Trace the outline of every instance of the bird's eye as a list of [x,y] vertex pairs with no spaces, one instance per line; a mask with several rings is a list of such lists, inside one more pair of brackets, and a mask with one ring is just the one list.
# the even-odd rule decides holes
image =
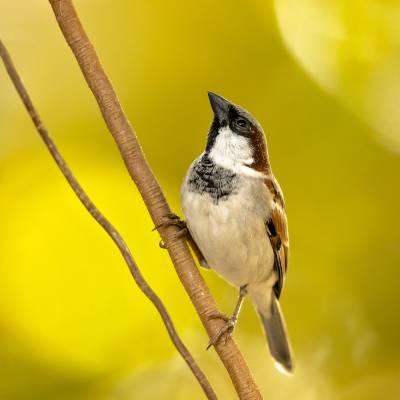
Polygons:
[[238,118],[240,119],[237,119],[236,124],[240,127],[244,128],[247,127],[247,123],[248,124],[246,120],[242,118]]

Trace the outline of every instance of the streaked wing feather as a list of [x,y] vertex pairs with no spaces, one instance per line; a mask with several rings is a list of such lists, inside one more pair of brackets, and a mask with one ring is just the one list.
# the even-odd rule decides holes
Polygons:
[[275,271],[276,269],[278,279],[274,287],[275,293],[279,299],[283,286],[288,267],[289,241],[287,217],[286,215],[284,202],[282,192],[278,183],[274,177],[266,179],[266,184],[273,194],[274,200],[274,205],[271,211],[271,219],[267,223],[271,244],[273,248],[275,257]]

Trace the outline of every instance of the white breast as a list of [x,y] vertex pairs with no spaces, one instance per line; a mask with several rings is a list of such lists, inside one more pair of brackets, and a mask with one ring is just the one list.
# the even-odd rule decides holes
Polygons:
[[230,283],[238,287],[251,283],[264,281],[270,276],[273,269],[274,255],[266,231],[265,224],[270,212],[270,200],[267,191],[259,178],[253,178],[246,176],[240,179],[239,193],[230,195],[227,200],[219,200],[217,205],[207,193],[190,192],[185,180],[181,194],[182,209],[185,216],[189,230],[204,256],[209,266]]

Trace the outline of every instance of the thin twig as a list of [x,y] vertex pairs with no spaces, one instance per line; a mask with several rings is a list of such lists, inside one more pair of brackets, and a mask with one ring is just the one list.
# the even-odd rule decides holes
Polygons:
[[[171,211],[161,189],[146,160],[134,131],[123,111],[115,92],[101,65],[95,50],[83,28],[71,0],[49,0],[58,23],[66,41],[70,47],[92,92],[96,99],[106,124],[118,147],[130,175],[140,192],[155,226],[159,226]],[[159,229],[159,233],[168,251],[177,273],[197,312],[210,338],[214,337],[219,332],[223,325],[223,321],[209,318],[210,315],[215,315],[218,311],[215,302],[198,270],[187,245],[184,239],[176,239],[177,227],[167,226]],[[226,342],[222,341],[216,343],[214,347],[225,366],[240,398],[248,400],[261,399],[261,394],[241,353],[233,339],[229,337]]]
[[218,399],[206,377],[180,338],[168,313],[162,301],[148,284],[142,275],[133,258],[127,245],[119,233],[100,211],[90,199],[77,180],[61,155],[40,118],[23,84],[8,52],[0,39],[0,55],[3,60],[7,71],[33,122],[36,128],[62,173],[81,202],[97,222],[101,225],[117,246],[129,268],[132,275],[137,285],[147,298],[153,303],[160,315],[165,325],[171,339],[176,348],[188,365],[199,382],[208,399]]

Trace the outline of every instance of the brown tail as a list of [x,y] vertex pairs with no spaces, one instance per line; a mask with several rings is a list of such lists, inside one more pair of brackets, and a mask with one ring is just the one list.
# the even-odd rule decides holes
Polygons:
[[292,374],[294,369],[293,357],[291,347],[290,345],[285,322],[278,300],[272,290],[272,296],[270,312],[266,313],[259,312],[265,331],[270,351],[276,363],[277,369],[284,373]]

